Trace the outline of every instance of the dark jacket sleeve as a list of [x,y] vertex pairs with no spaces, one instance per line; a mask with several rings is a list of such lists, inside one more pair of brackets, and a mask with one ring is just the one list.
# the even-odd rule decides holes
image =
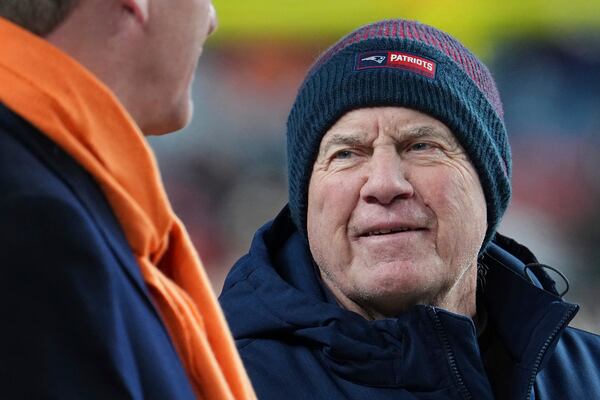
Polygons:
[[136,261],[121,226],[97,182],[71,157],[28,123],[0,105],[0,399],[193,399],[194,395],[188,378],[167,331],[151,299]]
[[113,277],[110,252],[87,216],[76,204],[49,197],[12,197],[8,193],[0,202],[0,246],[2,250],[0,274],[0,312],[2,324],[0,340],[0,398],[51,398],[120,399],[142,397],[135,383],[135,366],[127,364],[134,358],[127,354],[130,350],[119,313],[118,297],[113,295]]

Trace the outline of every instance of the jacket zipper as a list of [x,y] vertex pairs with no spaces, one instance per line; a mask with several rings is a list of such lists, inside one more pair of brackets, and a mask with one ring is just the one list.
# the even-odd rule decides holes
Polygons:
[[441,322],[434,307],[429,309],[433,317],[434,327],[440,335],[442,339],[443,344],[450,366],[450,368],[456,379],[459,392],[462,394],[463,398],[468,400],[472,399],[472,396],[465,384],[461,376],[457,366],[456,359],[454,353],[451,348],[448,338],[444,330]]
[[530,400],[532,390],[542,359],[546,352],[550,344],[554,339],[558,333],[562,330],[571,318],[576,308],[576,307],[571,305],[567,313],[566,313],[552,332],[550,336],[546,339],[535,360],[532,373],[529,379],[525,400]]

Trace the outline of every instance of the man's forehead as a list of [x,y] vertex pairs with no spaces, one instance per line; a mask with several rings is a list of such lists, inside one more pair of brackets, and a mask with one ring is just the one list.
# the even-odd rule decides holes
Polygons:
[[400,107],[377,107],[375,108],[363,108],[350,111],[345,114],[327,131],[322,140],[321,144],[333,142],[348,142],[364,140],[371,136],[375,137],[382,132],[393,136],[410,138],[419,137],[434,137],[451,142],[456,142],[456,138],[450,129],[440,121],[431,116],[411,109]]

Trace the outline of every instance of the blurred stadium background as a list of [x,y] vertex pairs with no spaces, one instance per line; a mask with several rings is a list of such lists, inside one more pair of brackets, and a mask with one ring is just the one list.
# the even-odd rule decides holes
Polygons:
[[202,257],[216,291],[220,292],[224,277],[233,263],[246,252],[255,230],[279,211],[286,202],[285,121],[301,80],[316,56],[343,35],[361,25],[381,19],[399,17],[414,19],[436,26],[458,38],[488,64],[497,81],[505,107],[506,121],[514,155],[514,199],[499,231],[528,245],[543,263],[559,268],[570,279],[571,289],[565,298],[584,306],[574,325],[600,333],[600,171],[600,1],[514,0],[415,1],[395,0],[214,0],[219,17],[219,29],[206,46],[194,84],[195,119],[187,129],[167,137],[151,138],[173,206],[185,223]]

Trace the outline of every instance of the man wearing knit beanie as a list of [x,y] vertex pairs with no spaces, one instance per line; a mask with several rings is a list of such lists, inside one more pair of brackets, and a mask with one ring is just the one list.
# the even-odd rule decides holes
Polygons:
[[346,36],[319,57],[302,84],[288,120],[289,206],[256,233],[251,250],[231,270],[220,299],[248,371],[260,399],[461,399],[563,399],[600,398],[600,338],[568,327],[579,306],[564,302],[544,268],[525,247],[495,232],[511,198],[511,157],[499,94],[489,70],[459,42],[437,29],[413,21],[389,20],[365,26]]

